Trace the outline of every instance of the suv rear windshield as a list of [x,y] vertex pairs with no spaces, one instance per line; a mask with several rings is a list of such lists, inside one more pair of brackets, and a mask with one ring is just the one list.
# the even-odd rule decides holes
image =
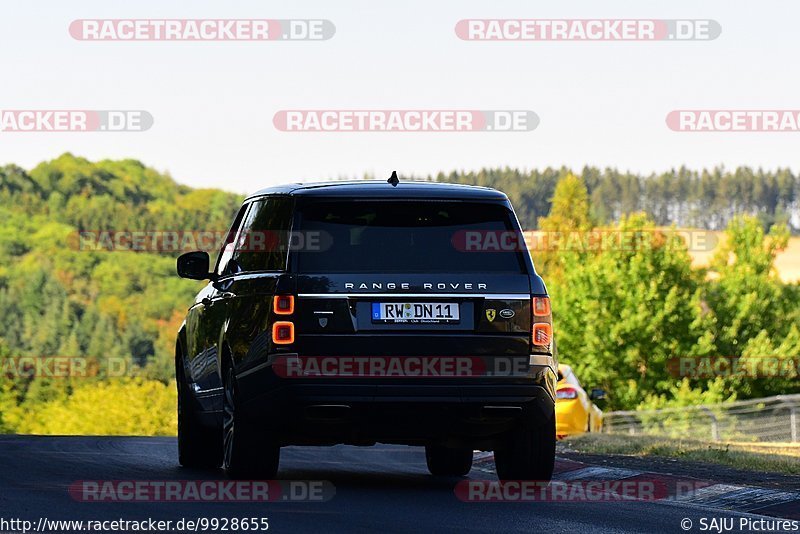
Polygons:
[[485,273],[526,273],[526,267],[522,254],[527,252],[513,214],[504,204],[485,202],[432,201],[420,200],[313,201],[298,208],[295,229],[303,233],[307,246],[298,247],[295,254],[296,270],[303,273],[359,273],[363,272],[444,273],[480,272]]

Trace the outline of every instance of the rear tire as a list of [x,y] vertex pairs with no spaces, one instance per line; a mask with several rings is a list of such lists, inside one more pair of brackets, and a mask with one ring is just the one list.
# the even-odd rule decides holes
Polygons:
[[235,375],[232,367],[228,365],[224,375],[223,416],[223,430],[222,443],[224,452],[223,457],[223,465],[228,476],[233,479],[273,479],[278,472],[280,452],[279,446],[270,440],[267,433],[242,417]]
[[533,418],[528,415],[522,423],[521,427],[509,436],[502,448],[498,448],[494,453],[497,475],[500,480],[529,480],[547,482],[551,480],[554,468],[556,438],[555,431],[555,419],[554,415],[539,424]]
[[198,408],[197,403],[193,397],[186,381],[182,360],[177,360],[176,365],[176,379],[178,394],[178,453],[180,466],[194,468],[219,468],[222,462],[222,444],[217,430],[203,426],[198,420]]
[[473,452],[471,448],[458,448],[456,449],[430,445],[425,447],[427,467],[430,473],[435,476],[464,476],[468,474],[472,468],[473,458]]

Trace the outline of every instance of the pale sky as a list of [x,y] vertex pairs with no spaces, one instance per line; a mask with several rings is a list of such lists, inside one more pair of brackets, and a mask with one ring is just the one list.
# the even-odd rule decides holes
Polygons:
[[[586,164],[647,173],[684,165],[694,168],[743,165],[800,169],[800,133],[681,133],[668,130],[664,118],[673,109],[800,109],[797,32],[800,4],[787,1],[696,0],[539,2],[535,1],[318,1],[294,2],[244,1],[126,2],[100,1],[6,1],[0,4],[0,109],[123,109],[148,111],[155,119],[150,131],[132,133],[0,133],[0,163],[17,163],[27,168],[67,151],[92,159],[136,158],[188,185],[250,192],[271,184],[373,174],[383,178],[396,168],[401,176],[505,166],[527,169],[566,165],[578,169]],[[542,121],[534,131],[504,133],[287,133],[273,128],[272,116],[281,109],[532,109]],[[85,42],[70,38],[69,23],[81,18],[217,18],[328,19],[337,26],[334,38],[319,42]],[[662,42],[466,42],[455,37],[455,23],[464,18],[612,18],[715,19],[723,29],[714,41]]]

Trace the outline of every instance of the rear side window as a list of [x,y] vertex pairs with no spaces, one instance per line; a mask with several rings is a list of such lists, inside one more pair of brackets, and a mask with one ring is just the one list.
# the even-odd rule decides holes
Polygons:
[[[303,235],[319,236],[320,247],[303,247],[296,252],[297,270],[304,273],[358,273],[375,272],[398,273],[526,273],[522,252],[527,253],[513,213],[504,204],[483,202],[427,201],[422,199],[418,201],[348,201],[328,200],[312,201],[298,209],[296,226]],[[475,242],[486,243],[486,235],[493,244],[496,239],[504,240],[506,246],[473,247],[464,245]]]
[[240,228],[245,215],[249,206],[243,205],[238,211],[233,223],[227,234],[224,242],[217,256],[215,264],[215,272],[220,276],[225,274],[227,270],[234,251],[234,244],[235,238]]
[[231,265],[228,269],[228,273],[260,271],[277,271],[285,269],[288,250],[289,234],[292,216],[292,201],[286,197],[268,197],[252,202],[242,224],[241,229],[237,236],[231,260]]

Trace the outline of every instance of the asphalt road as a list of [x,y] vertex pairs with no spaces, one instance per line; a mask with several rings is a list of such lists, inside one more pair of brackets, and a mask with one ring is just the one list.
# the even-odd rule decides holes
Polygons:
[[[268,518],[269,532],[563,532],[575,533],[604,532],[684,532],[680,522],[687,517],[695,524],[690,532],[698,532],[701,518],[738,518],[738,514],[714,512],[686,505],[634,501],[589,503],[583,502],[472,503],[459,500],[453,489],[459,479],[436,479],[427,473],[422,448],[381,445],[369,448],[339,446],[330,448],[294,447],[283,450],[279,479],[329,481],[335,488],[335,497],[323,502],[83,502],[68,491],[78,480],[128,480],[226,480],[222,471],[201,471],[181,469],[176,462],[176,441],[170,438],[1,436],[0,449],[0,521],[14,518],[30,520],[35,526],[43,516],[49,520],[178,520],[182,518]],[[492,479],[492,474],[473,470],[470,479]],[[15,531],[6,525],[0,531]]]

